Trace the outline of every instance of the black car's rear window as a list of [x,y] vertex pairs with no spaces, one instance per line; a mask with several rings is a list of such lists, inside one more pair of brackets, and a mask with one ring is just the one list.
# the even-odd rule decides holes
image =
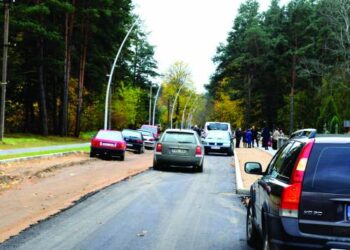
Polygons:
[[140,140],[141,136],[141,132],[132,130],[123,130],[122,133],[123,136],[126,137],[130,137],[139,138]]
[[346,144],[342,145],[336,144],[315,144],[312,151],[306,170],[303,187],[304,191],[339,194],[350,194],[350,145]]
[[180,143],[189,143],[196,144],[196,139],[194,134],[186,133],[172,132],[168,132],[164,135],[163,142]]

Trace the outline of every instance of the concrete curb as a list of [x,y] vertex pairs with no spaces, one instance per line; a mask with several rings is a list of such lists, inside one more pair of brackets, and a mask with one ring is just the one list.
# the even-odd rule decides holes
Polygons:
[[69,152],[55,153],[51,154],[47,154],[35,156],[24,157],[8,159],[4,160],[0,160],[0,165],[5,164],[11,163],[20,162],[28,160],[39,159],[45,159],[53,157],[60,157],[74,154],[79,153],[85,153],[81,151],[71,151]]
[[236,150],[234,150],[234,159],[236,179],[236,193],[239,194],[245,195],[249,195],[249,189],[244,188],[242,178],[241,172],[240,170],[239,159],[238,159]]

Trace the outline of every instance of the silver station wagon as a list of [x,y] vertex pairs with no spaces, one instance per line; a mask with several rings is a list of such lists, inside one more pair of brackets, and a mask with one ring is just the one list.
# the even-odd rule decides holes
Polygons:
[[159,170],[166,167],[172,166],[191,167],[199,172],[203,172],[204,149],[202,144],[198,135],[195,131],[189,130],[167,129],[162,136],[156,145],[155,149],[153,167],[154,169]]

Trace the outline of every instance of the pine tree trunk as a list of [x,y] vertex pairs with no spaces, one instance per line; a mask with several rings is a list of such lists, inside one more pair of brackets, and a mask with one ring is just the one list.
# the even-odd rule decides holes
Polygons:
[[76,117],[76,123],[75,136],[79,138],[81,126],[81,115],[83,99],[84,82],[85,76],[85,68],[86,62],[87,50],[88,42],[87,44],[88,36],[88,24],[86,20],[83,20],[82,25],[83,44],[81,47],[80,65],[79,69],[79,73],[78,94],[78,101]]
[[40,98],[40,112],[42,128],[42,131],[41,131],[44,136],[48,136],[48,119],[47,115],[46,96],[44,83],[43,56],[44,58],[43,40],[41,37],[39,42],[38,40],[38,46],[40,57],[40,63],[38,73],[39,90]]
[[[72,13],[66,13],[65,24],[65,48],[64,79],[62,95],[62,112],[61,131],[61,135],[63,136],[67,136],[68,132],[68,97],[69,99],[68,93],[71,65],[71,43],[73,30],[74,18],[74,12]],[[72,0],[73,7],[75,4],[75,0]]]

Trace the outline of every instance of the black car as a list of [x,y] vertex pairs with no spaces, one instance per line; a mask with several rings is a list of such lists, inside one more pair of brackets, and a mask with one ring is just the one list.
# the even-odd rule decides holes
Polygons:
[[144,139],[142,133],[139,131],[128,129],[124,129],[122,132],[123,137],[126,143],[126,145],[127,149],[131,149],[136,151],[138,154],[144,153]]
[[271,161],[266,171],[262,173],[262,166],[258,163],[250,162],[245,164],[245,172],[263,176],[251,186],[250,193],[251,197],[247,209],[247,241],[252,246],[256,246],[260,241],[262,249],[350,249],[350,136],[322,135],[312,133],[304,137],[293,136],[276,154]]

